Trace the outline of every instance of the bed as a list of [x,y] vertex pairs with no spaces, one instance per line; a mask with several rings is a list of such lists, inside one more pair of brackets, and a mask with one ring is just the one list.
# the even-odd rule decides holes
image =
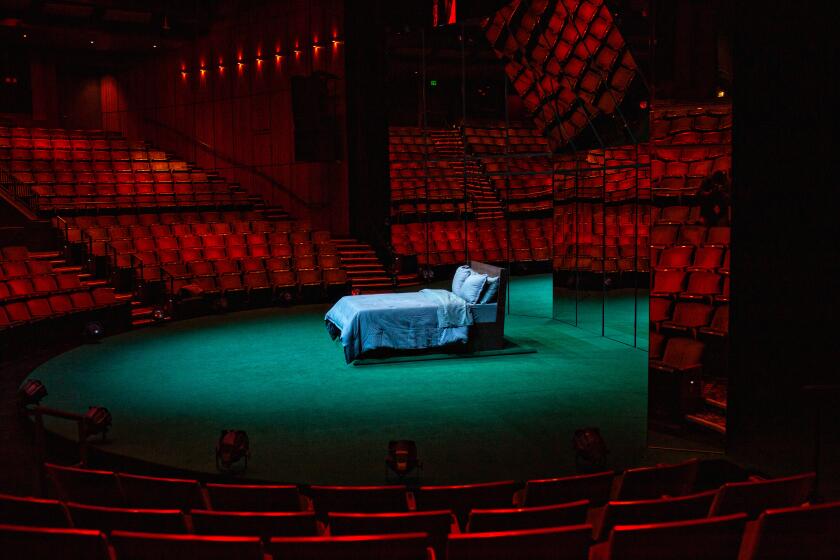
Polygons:
[[340,339],[347,363],[374,352],[391,350],[402,352],[447,347],[457,351],[475,351],[497,349],[504,347],[504,311],[507,282],[505,269],[472,260],[468,266],[471,273],[497,279],[498,287],[493,298],[484,303],[472,303],[449,290],[425,289],[418,292],[349,296],[342,297],[324,316],[328,332],[333,339]]

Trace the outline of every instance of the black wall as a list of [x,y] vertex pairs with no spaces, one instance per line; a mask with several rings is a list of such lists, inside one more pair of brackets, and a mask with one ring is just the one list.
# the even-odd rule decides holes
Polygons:
[[[735,11],[733,200],[731,370],[729,433],[730,453],[737,459],[772,470],[789,471],[811,469],[814,406],[803,397],[802,386],[815,383],[839,383],[840,342],[836,331],[840,308],[837,295],[840,237],[835,131],[831,123],[837,119],[837,80],[833,78],[837,56],[836,31],[822,3],[812,1],[793,3],[778,0],[739,4]],[[836,400],[824,418],[824,470],[832,466],[838,474],[838,408]]]

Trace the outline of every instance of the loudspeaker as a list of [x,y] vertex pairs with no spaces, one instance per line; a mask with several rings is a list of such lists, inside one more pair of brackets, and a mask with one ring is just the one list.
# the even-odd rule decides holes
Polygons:
[[320,72],[307,76],[293,76],[291,82],[295,148],[295,161],[334,161],[340,158],[340,138],[337,115],[337,97],[335,93],[336,80],[334,76]]

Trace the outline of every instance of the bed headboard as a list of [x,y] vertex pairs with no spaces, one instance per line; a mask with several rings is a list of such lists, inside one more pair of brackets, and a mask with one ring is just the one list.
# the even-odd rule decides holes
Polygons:
[[497,309],[496,322],[502,324],[504,322],[506,299],[506,293],[508,277],[507,276],[507,269],[498,267],[477,261],[470,261],[470,267],[478,273],[485,274],[489,276],[498,276],[500,280],[497,297]]

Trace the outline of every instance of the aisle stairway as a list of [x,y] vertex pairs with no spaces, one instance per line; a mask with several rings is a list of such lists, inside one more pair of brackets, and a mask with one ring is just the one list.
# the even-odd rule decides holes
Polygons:
[[459,175],[463,174],[466,164],[467,184],[467,190],[472,200],[476,219],[497,219],[505,217],[497,192],[477,161],[471,160],[464,161],[465,146],[460,132],[456,130],[436,130],[429,133],[439,156],[447,159],[449,166],[457,171]]
[[703,405],[701,409],[685,415],[686,422],[717,432],[725,436],[726,432],[727,388],[725,380],[716,381],[714,380],[704,381],[703,394]]
[[333,240],[343,268],[347,271],[347,275],[350,282],[351,290],[356,293],[367,294],[389,292],[393,292],[394,285],[392,280],[371,246],[352,238],[338,238]]

